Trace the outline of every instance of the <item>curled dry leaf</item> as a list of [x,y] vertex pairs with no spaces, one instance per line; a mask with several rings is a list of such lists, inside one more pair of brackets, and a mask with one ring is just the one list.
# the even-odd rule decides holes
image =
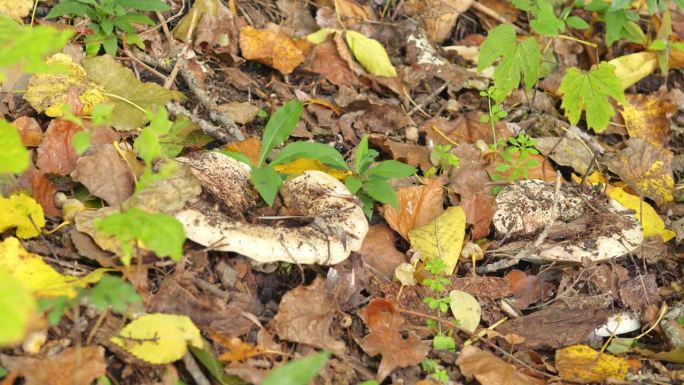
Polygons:
[[363,257],[364,262],[368,264],[382,273],[387,277],[392,277],[397,266],[406,263],[406,256],[396,248],[396,235],[387,225],[382,223],[371,225],[367,234],[363,241],[359,254]]
[[540,138],[536,138],[536,147],[541,154],[550,158],[555,162],[563,166],[567,166],[572,167],[577,174],[583,175],[586,171],[593,158],[592,152],[578,139],[563,137],[564,138],[554,137],[544,137]]
[[397,310],[394,303],[389,300],[376,298],[371,301],[368,306],[360,310],[358,314],[363,320],[369,330],[369,334],[361,340],[360,345],[366,353],[372,356],[380,354],[382,357],[376,378],[378,382],[382,382],[395,368],[419,364],[426,356],[430,349],[429,345],[425,343],[412,331],[408,331],[408,338],[403,338],[402,333],[406,328],[404,324],[405,320]]
[[87,346],[78,348],[67,348],[57,355],[42,357],[16,357],[4,355],[0,356],[1,365],[21,377],[24,377],[26,385],[89,385],[97,378],[105,374],[106,368],[104,353],[104,348],[100,346]]
[[443,194],[442,181],[437,178],[426,179],[426,184],[418,186],[400,187],[396,192],[398,204],[396,208],[389,205],[383,206],[383,212],[385,219],[389,226],[400,234],[404,239],[408,239],[408,235],[411,230],[429,223],[439,216],[444,211],[443,204]]
[[675,111],[675,107],[673,103],[655,95],[636,94],[626,95],[628,103],[624,104],[621,113],[625,123],[626,129],[631,138],[639,138],[657,146],[666,147],[670,140],[670,121],[666,115]]
[[77,160],[75,169],[71,174],[72,178],[86,186],[91,194],[103,199],[111,206],[116,206],[122,203],[132,195],[134,188],[134,178],[126,162],[121,158],[112,144],[107,144],[96,147],[92,153],[82,157]]
[[[174,216],[183,224],[188,238],[205,246],[211,246],[216,250],[237,252],[261,263],[280,261],[309,264],[315,263],[329,265],[338,263],[347,258],[352,251],[358,251],[368,230],[368,223],[362,210],[344,184],[331,176],[319,171],[308,171],[285,182],[280,191],[285,205],[292,214],[315,219],[302,226],[289,227],[258,223],[247,223],[218,211],[207,201],[196,198]],[[220,197],[221,202],[236,210],[233,214],[240,215],[250,204],[252,190],[248,166],[220,153],[205,153],[187,161],[204,186]],[[228,183],[230,188],[223,189],[215,183],[220,181]]]
[[[455,120],[448,121],[441,117],[433,118],[424,122],[420,129],[428,135],[426,136],[436,144],[453,144],[444,138],[444,134],[452,141],[458,143],[474,143],[478,140],[482,140],[488,143],[493,143],[492,129],[490,123],[484,123],[480,120],[481,112],[477,111],[471,111],[460,114]],[[502,122],[498,122],[495,127],[497,140],[505,139],[513,134]]]
[[275,25],[269,25],[268,28],[260,30],[247,26],[240,28],[240,35],[239,39],[241,52],[244,58],[250,60],[255,60],[272,67],[276,69],[285,75],[290,73],[303,62],[310,47],[309,43],[304,39],[294,39],[281,31],[279,27]]
[[521,385],[542,384],[545,382],[538,379],[519,372],[516,367],[508,363],[489,352],[480,349],[471,345],[462,347],[456,362],[462,373],[468,378],[475,378],[481,385]]
[[333,84],[341,87],[346,86],[352,87],[360,85],[357,75],[350,68],[346,60],[341,57],[338,51],[337,45],[333,39],[329,38],[322,43],[317,45],[313,49],[312,54],[308,56],[307,60],[304,64],[303,69],[322,75]]
[[235,122],[239,124],[246,124],[252,122],[256,117],[259,111],[259,107],[251,103],[247,102],[228,102],[230,103],[225,103],[218,106],[219,111],[223,112],[225,114]]
[[672,163],[673,155],[671,151],[660,146],[654,145],[638,138],[630,138],[626,143],[628,147],[608,160],[607,165],[611,170],[620,176],[622,180],[638,194],[651,198],[660,206],[673,200],[674,180],[672,169]]

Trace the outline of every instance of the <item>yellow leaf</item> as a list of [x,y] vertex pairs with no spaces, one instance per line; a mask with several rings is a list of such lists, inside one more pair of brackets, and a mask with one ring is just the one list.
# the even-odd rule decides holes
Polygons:
[[584,345],[574,345],[556,351],[555,364],[562,379],[569,381],[583,383],[602,383],[609,379],[620,381],[624,379],[629,370],[630,366],[627,360],[604,353],[600,353],[588,346]]
[[654,72],[658,65],[657,57],[656,53],[644,51],[632,54],[621,56],[608,62],[615,67],[615,75],[620,79],[623,90],[639,81]]
[[[666,229],[663,221],[651,205],[646,202],[641,201],[640,197],[627,193],[620,187],[609,186],[607,193],[610,197],[614,199],[624,206],[636,212],[636,219],[642,221],[643,233],[644,237],[655,236],[659,235],[665,243],[676,235],[673,231]],[[643,213],[640,211],[643,206]]]
[[381,43],[360,33],[350,30],[345,33],[346,42],[360,64],[372,75],[391,77],[397,76],[397,73]]
[[466,219],[463,209],[459,206],[449,208],[433,221],[425,225],[412,230],[408,234],[412,249],[413,248],[422,254],[422,258],[426,261],[435,258],[441,258],[447,266],[445,272],[447,274],[452,274],[457,264],[460,255],[465,233]]
[[28,16],[32,8],[33,4],[33,0],[5,0],[0,3],[0,14],[7,16],[13,19],[21,22],[21,18]]
[[5,198],[0,197],[0,233],[8,229],[16,227],[16,233],[17,237],[24,239],[35,237],[40,234],[40,230],[45,226],[45,220],[42,206],[37,203],[33,198],[22,194],[18,194]]
[[652,144],[666,147],[670,140],[670,121],[667,117],[669,113],[674,112],[675,108],[673,103],[655,95],[639,94],[626,95],[628,102],[624,104],[621,113],[624,119],[626,129],[629,134],[630,138],[640,138]]
[[280,27],[274,25],[270,25],[265,29],[256,29],[250,26],[245,26],[240,29],[239,44],[243,57],[248,60],[255,60],[272,67],[276,69],[285,75],[291,73],[297,66],[303,62],[310,47],[309,42],[305,39],[294,39],[280,29]]
[[68,94],[73,86],[78,92],[79,100],[82,104],[83,114],[87,115],[91,113],[94,106],[108,100],[105,91],[100,85],[88,80],[86,72],[83,67],[73,62],[70,56],[58,53],[45,60],[46,64],[65,67],[66,73],[46,73],[36,74],[31,77],[24,99],[35,109],[39,112],[45,111],[47,116],[57,117],[62,115],[62,109],[68,98]]
[[49,297],[66,296],[72,298],[76,296],[76,287],[84,287],[89,284],[99,281],[109,269],[98,269],[83,277],[79,277],[61,274],[45,263],[40,256],[30,253],[24,249],[16,238],[10,237],[0,243],[0,269],[7,271],[13,278],[21,282],[37,297]]
[[306,36],[307,41],[308,41],[313,44],[317,45],[323,43],[332,32],[333,34],[336,30],[335,29],[327,28],[323,28]]
[[315,170],[324,172],[339,180],[343,180],[348,176],[352,175],[352,171],[346,171],[337,169],[324,165],[320,161],[313,159],[306,159],[302,158],[288,163],[275,165],[274,168],[278,173],[287,175],[300,174],[306,171]]
[[470,294],[459,290],[452,290],[449,294],[451,311],[457,321],[459,321],[459,325],[464,329],[473,333],[477,328],[480,322],[481,314],[481,307],[477,299]]
[[154,313],[143,316],[133,321],[121,330],[116,336],[112,337],[110,341],[126,350],[126,351],[140,359],[153,364],[167,364],[181,359],[187,351],[187,345],[200,348],[203,344],[200,332],[189,317],[180,315]]

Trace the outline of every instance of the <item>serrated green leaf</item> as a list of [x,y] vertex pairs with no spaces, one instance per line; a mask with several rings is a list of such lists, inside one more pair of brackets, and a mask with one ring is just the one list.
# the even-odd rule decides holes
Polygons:
[[493,97],[497,103],[501,101],[515,89],[517,89],[522,79],[526,89],[530,89],[538,81],[541,61],[541,52],[538,44],[535,39],[531,38],[518,42],[514,27],[509,24],[503,24],[491,30],[482,45],[478,63],[478,70],[481,71],[492,64],[501,57],[500,63],[495,67],[494,76],[496,91]]
[[387,178],[398,178],[407,177],[413,175],[417,171],[416,168],[395,160],[386,160],[369,169],[366,175],[374,175],[381,176]]
[[377,76],[394,77],[398,75],[394,66],[393,66],[385,49],[380,42],[355,31],[347,30],[345,33],[345,38],[350,49],[359,63],[371,74]]
[[89,300],[89,304],[102,311],[109,307],[115,312],[121,314],[125,313],[128,308],[141,303],[142,299],[131,285],[120,278],[110,275],[104,275],[99,282],[89,289],[81,289],[81,297],[87,297]]
[[282,184],[282,179],[275,169],[269,165],[258,168],[252,168],[251,179],[255,188],[266,203],[271,207],[277,194]]
[[340,154],[335,148],[323,143],[307,142],[302,141],[288,144],[274,157],[270,164],[274,165],[286,163],[303,158],[319,160],[322,163],[339,169],[348,170],[349,168],[347,164]]
[[120,64],[112,57],[108,55],[93,57],[87,57],[81,63],[90,80],[102,86],[109,95],[108,103],[114,104],[112,124],[118,130],[128,131],[139,128],[149,121],[145,111],[156,111],[172,100],[181,100],[185,98],[183,94],[177,91],[168,90],[155,83],[138,81],[133,72]]
[[379,202],[385,204],[389,204],[394,208],[398,207],[398,203],[397,199],[396,194],[393,187],[383,178],[379,178],[375,178],[369,179],[365,182],[364,187],[365,190],[370,197]]
[[565,114],[573,125],[578,124],[582,111],[586,111],[587,126],[597,132],[602,132],[607,126],[615,111],[609,101],[610,97],[620,103],[624,103],[625,99],[620,80],[615,74],[615,67],[609,63],[603,62],[596,67],[587,72],[574,68],[569,68],[565,75],[559,88],[559,92],[562,96],[562,106]]
[[624,28],[627,21],[626,12],[621,9],[611,9],[606,12],[604,16],[606,27],[606,34],[605,36],[606,44],[610,46],[611,45],[622,37]]
[[150,119],[150,123],[147,127],[143,128],[134,142],[134,148],[139,155],[147,165],[151,165],[153,161],[162,155],[162,145],[160,139],[160,137],[168,134],[174,124],[168,119],[168,114],[165,108],[160,108],[155,114],[151,114],[147,117]]
[[294,99],[289,101],[275,111],[269,120],[264,130],[260,151],[256,167],[261,167],[269,154],[275,147],[287,139],[296,126],[303,109],[303,104],[297,100]]
[[555,15],[555,11],[553,5],[549,2],[543,1],[538,2],[538,10],[536,16],[536,18],[530,21],[530,27],[542,36],[556,36],[565,29],[565,23]]
[[0,119],[0,150],[0,174],[5,173],[12,173],[19,174],[26,170],[29,166],[30,161],[29,154],[27,150],[22,143],[21,138],[15,126],[14,126],[2,119]]
[[326,351],[322,351],[313,355],[295,360],[275,369],[268,374],[261,384],[264,385],[305,385],[310,383],[327,362],[330,356],[330,352]]

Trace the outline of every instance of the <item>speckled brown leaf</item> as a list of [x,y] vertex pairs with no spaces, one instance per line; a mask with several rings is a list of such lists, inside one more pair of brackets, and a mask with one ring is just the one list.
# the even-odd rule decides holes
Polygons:
[[407,257],[401,252],[397,250],[395,233],[384,223],[371,225],[368,232],[365,237],[359,254],[363,257],[364,262],[376,269],[389,278],[393,277],[395,269],[398,265],[407,261]]
[[259,30],[250,26],[240,27],[240,33],[239,42],[243,57],[249,60],[255,60],[272,67],[284,74],[289,74],[298,66],[303,62],[310,47],[308,42],[304,39],[298,40],[294,39],[286,34],[277,26],[270,24],[268,28]]
[[626,306],[636,312],[640,312],[648,305],[659,305],[662,299],[658,291],[658,286],[656,282],[656,276],[653,274],[648,274],[644,276],[642,275],[637,276],[622,284],[619,290],[620,298],[625,305]]
[[371,301],[368,306],[358,312],[369,330],[369,334],[362,339],[359,344],[365,352],[372,356],[380,354],[382,357],[376,378],[378,382],[382,382],[395,368],[419,364],[426,356],[430,349],[429,345],[423,341],[412,331],[408,331],[408,338],[403,338],[402,333],[406,329],[404,317],[398,312],[393,302],[389,300],[376,298]]
[[404,239],[408,239],[408,233],[413,229],[429,223],[439,216],[444,211],[443,204],[443,189],[441,179],[435,178],[426,180],[425,185],[404,187],[398,188],[396,192],[398,204],[397,208],[387,205],[383,206],[383,212],[385,219],[391,228],[398,232]]
[[284,295],[279,305],[278,312],[273,319],[272,324],[278,336],[282,339],[294,342],[306,344],[323,349],[330,349],[336,354],[344,354],[346,344],[332,333],[333,321],[339,305],[330,298],[326,289],[325,280],[318,276],[310,286],[299,286],[291,290]]
[[316,73],[323,76],[334,85],[340,86],[356,86],[360,85],[357,75],[351,70],[347,62],[340,55],[338,51],[337,45],[330,37],[326,41],[314,47],[312,53],[307,59],[302,69]]
[[104,356],[104,348],[100,346],[87,346],[79,348],[67,348],[57,355],[47,356],[13,356],[1,355],[0,360],[5,368],[25,379],[24,385],[87,385],[93,382],[96,378],[105,374],[106,368]]
[[259,111],[259,107],[254,104],[247,102],[228,102],[230,103],[225,103],[218,106],[218,109],[225,114],[235,122],[240,124],[244,124],[251,123],[256,117]]
[[668,149],[651,144],[639,138],[631,138],[626,142],[627,148],[610,158],[606,163],[610,170],[620,176],[624,182],[638,194],[652,199],[659,205],[673,201],[674,180],[671,166],[673,157],[672,152]]
[[675,106],[669,101],[655,95],[637,94],[631,95],[626,95],[628,103],[624,105],[621,113],[625,123],[626,129],[631,138],[640,138],[654,145],[665,146],[669,143],[670,137],[670,121],[667,115],[675,111]]
[[474,0],[410,0],[405,3],[404,9],[412,16],[418,16],[423,20],[430,41],[437,43],[441,43],[450,35],[459,15],[469,9],[473,5]]
[[546,382],[519,372],[517,368],[491,353],[480,349],[474,346],[470,345],[462,348],[456,361],[463,375],[470,379],[475,378],[481,385],[536,385],[543,384]]
[[328,7],[336,11],[345,27],[349,28],[354,24],[370,20],[373,20],[373,11],[370,5],[362,5],[356,0],[316,0],[316,2],[319,6]]
[[113,145],[109,144],[97,146],[91,154],[79,158],[75,168],[71,175],[74,180],[83,184],[89,191],[93,195],[101,198],[107,202],[110,206],[115,206],[120,204],[130,197],[133,192],[134,182],[133,177],[128,166],[120,157]]

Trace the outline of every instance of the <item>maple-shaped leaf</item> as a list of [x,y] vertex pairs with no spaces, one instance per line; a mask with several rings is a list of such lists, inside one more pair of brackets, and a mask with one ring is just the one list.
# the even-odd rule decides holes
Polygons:
[[579,121],[582,111],[585,110],[587,126],[598,133],[604,131],[615,111],[609,100],[610,97],[620,103],[625,103],[625,98],[620,80],[615,74],[615,67],[609,63],[603,62],[587,72],[574,68],[569,68],[564,77],[558,91],[562,96],[563,100],[561,106],[572,124],[576,125]]
[[563,20],[557,17],[555,14],[553,5],[549,2],[539,2],[536,18],[530,21],[530,27],[542,36],[556,36],[562,32],[565,28],[565,24]]
[[530,89],[540,77],[540,67],[542,55],[537,41],[532,37],[518,42],[514,27],[509,24],[503,24],[490,31],[482,46],[478,62],[478,72],[493,64],[500,57],[500,62],[494,69],[494,79],[496,90],[494,98],[497,102],[501,101],[514,90],[518,87],[522,78],[526,89]]

